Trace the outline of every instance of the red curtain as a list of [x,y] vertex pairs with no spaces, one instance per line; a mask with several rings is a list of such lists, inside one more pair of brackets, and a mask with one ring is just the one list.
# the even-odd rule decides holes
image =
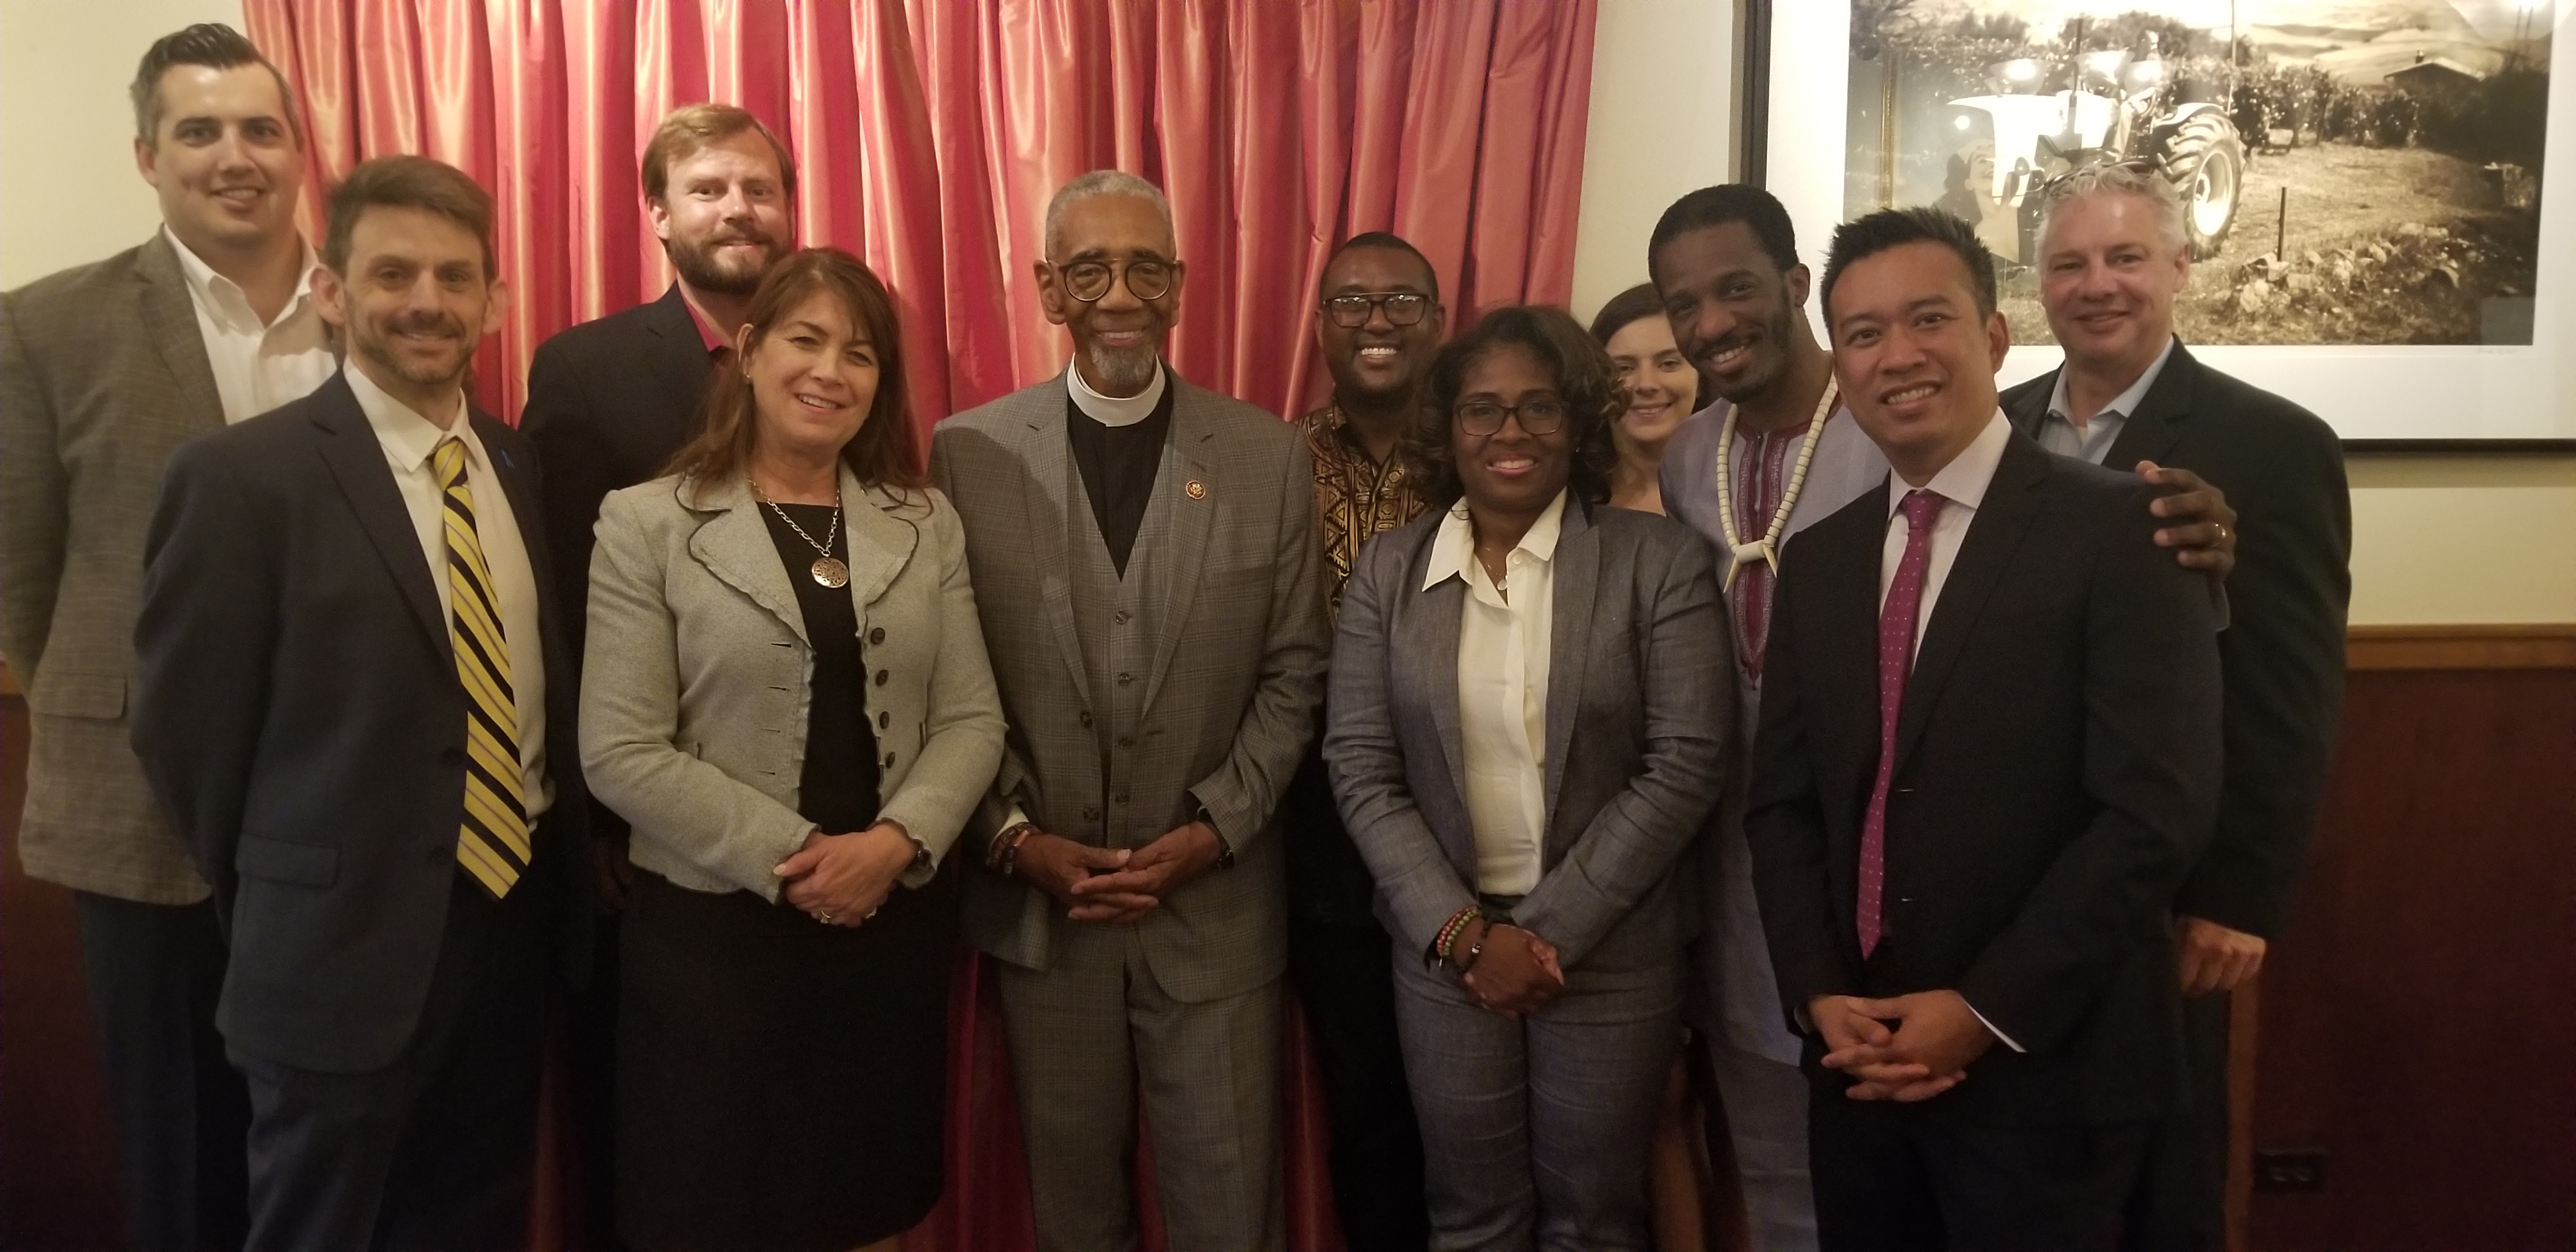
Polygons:
[[248,32],[297,82],[321,175],[307,190],[307,223],[319,223],[323,183],[368,156],[417,151],[459,165],[497,193],[500,267],[514,294],[505,326],[476,361],[482,403],[515,421],[529,355],[547,334],[657,296],[671,273],[642,217],[637,168],[642,143],[669,108],[706,98],[737,103],[764,117],[797,154],[800,237],[862,254],[897,294],[914,363],[916,418],[926,424],[1057,372],[1068,344],[1041,316],[1031,275],[1046,197],[1076,173],[1114,165],[1165,187],[1191,274],[1171,355],[1185,377],[1287,415],[1324,394],[1309,327],[1310,293],[1332,245],[1363,230],[1393,230],[1424,249],[1457,316],[1504,302],[1562,302],[1569,296],[1596,0],[247,0]]
[[[1041,314],[1031,272],[1051,191],[1080,172],[1115,165],[1167,190],[1189,279],[1170,356],[1184,377],[1289,416],[1326,394],[1310,331],[1311,294],[1332,246],[1364,230],[1394,230],[1430,257],[1455,318],[1501,303],[1564,303],[1570,291],[1596,0],[246,0],[248,33],[297,84],[319,175],[306,189],[306,229],[317,236],[325,184],[369,156],[421,152],[460,166],[496,193],[499,266],[513,294],[504,327],[477,355],[478,399],[515,422],[533,349],[554,331],[656,297],[671,270],[641,215],[640,148],[670,108],[704,99],[736,103],[760,115],[796,153],[800,239],[862,254],[897,296],[911,358],[916,420],[926,425],[1060,371],[1070,344]],[[998,1026],[980,963],[963,959],[954,1011],[949,1194],[907,1246],[917,1252],[1031,1247],[1025,1175]],[[1291,1242],[1301,1252],[1339,1248],[1322,1161],[1322,1125],[1307,1051],[1292,1045],[1286,1078]],[[549,1178],[537,1243],[559,1245],[561,1193]]]

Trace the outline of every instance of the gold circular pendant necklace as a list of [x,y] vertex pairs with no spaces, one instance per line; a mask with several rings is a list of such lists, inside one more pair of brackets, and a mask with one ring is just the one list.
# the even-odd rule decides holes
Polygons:
[[841,588],[849,583],[849,569],[845,563],[831,555],[831,545],[837,538],[842,511],[838,501],[834,503],[831,524],[824,541],[818,542],[778,503],[766,496],[755,479],[746,478],[756,499],[765,505],[801,539],[816,551],[817,557],[809,568],[810,575],[816,583],[828,588]]

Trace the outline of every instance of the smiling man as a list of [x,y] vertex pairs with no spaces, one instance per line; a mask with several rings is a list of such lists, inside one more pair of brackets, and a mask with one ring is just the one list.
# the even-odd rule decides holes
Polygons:
[[422,157],[390,157],[359,164],[333,191],[315,301],[349,346],[346,368],[309,397],[191,443],[174,454],[148,536],[136,646],[133,745],[234,940],[216,1018],[233,1061],[250,1080],[251,1248],[503,1248],[525,1237],[546,992],[558,968],[576,976],[587,963],[586,807],[576,771],[567,655],[539,528],[535,458],[524,438],[469,404],[462,385],[476,345],[499,323],[504,291],[494,277],[489,196],[461,172]]
[[166,459],[179,443],[307,394],[336,369],[326,327],[309,293],[316,260],[293,223],[307,159],[287,83],[245,38],[228,27],[206,23],[163,37],[143,56],[132,85],[135,166],[158,197],[164,226],[140,246],[0,296],[0,651],[28,693],[32,730],[20,854],[29,875],[74,889],[90,1008],[117,1135],[126,1246],[146,1250],[238,1247],[244,1228],[243,1137],[250,1113],[240,1079],[225,1062],[212,1011],[225,969],[225,944],[207,889],[146,787],[126,738],[131,645],[146,526]]
[[1873,213],[1838,230],[1822,287],[1837,380],[1858,426],[1892,466],[1888,480],[1796,538],[1777,589],[1746,822],[1760,907],[1787,1023],[1805,1038],[1816,1205],[1823,1248],[2114,1249],[2154,1122],[2171,1109],[2182,1075],[2167,905],[2208,836],[2217,798],[2219,678],[2213,602],[2206,582],[2151,543],[2156,485],[2049,454],[2013,429],[1998,407],[1993,374],[2009,347],[1990,256],[1969,225],[1934,209]]
[[2225,678],[2225,777],[2215,837],[2174,902],[2191,1090],[2188,1107],[2158,1133],[2135,1211],[2140,1246],[2162,1252],[2212,1252],[2222,1245],[2226,1142],[2227,996],[2258,972],[2270,937],[2282,927],[2324,789],[2342,699],[2351,520],[2340,442],[2327,423],[2294,404],[2202,364],[2174,337],[2172,309],[2190,274],[2181,203],[2170,184],[2119,165],[2080,172],[2051,186],[2043,205],[2040,245],[2043,308],[2066,357],[2064,366],[2005,393],[2001,402],[2017,428],[2049,449],[2109,467],[2187,466],[2227,493],[2242,532],[2227,584],[2229,615],[2220,643]]
[[1115,1252],[1136,1246],[1131,1174],[1140,1096],[1170,1245],[1176,1248],[1275,1249],[1284,1243],[1278,1127],[1284,847],[1274,812],[1312,737],[1327,644],[1310,456],[1292,428],[1263,412],[1180,380],[1161,359],[1186,277],[1163,193],[1130,173],[1097,170],[1067,183],[1050,202],[1036,278],[1049,319],[1071,331],[1074,358],[1063,374],[941,423],[930,469],[963,518],[977,605],[1012,733],[989,801],[967,835],[981,862],[966,874],[965,929],[996,969],[1026,1145],[1040,1246],[1054,1252]]
[[[1283,803],[1288,831],[1289,962],[1312,1038],[1329,1114],[1335,1210],[1351,1252],[1423,1248],[1429,1235],[1421,1141],[1397,1035],[1390,938],[1373,911],[1376,883],[1343,825],[1318,747],[1309,750]],[[1335,387],[1330,402],[1300,420],[1315,467],[1314,486],[1328,604],[1336,609],[1359,552],[1370,540],[1419,516],[1425,502],[1397,449],[1400,438],[1421,413],[1423,381],[1446,327],[1436,273],[1418,250],[1394,234],[1370,231],[1347,240],[1325,265],[1313,313],[1317,346]]]
[[[651,302],[566,328],[540,344],[530,364],[521,428],[545,461],[542,522],[555,557],[557,587],[576,664],[583,653],[594,524],[606,494],[653,479],[699,428],[710,379],[728,362],[750,297],[770,268],[794,247],[797,169],[786,147],[753,113],[732,105],[699,102],[672,111],[647,142],[639,170],[644,214],[676,271],[672,287]],[[603,805],[592,805],[591,823],[604,903],[589,988],[567,1004],[565,1071],[584,1202],[580,1207],[590,1244],[603,1249],[620,1246],[614,1227],[615,1062],[619,934],[615,909],[622,903],[627,823]],[[577,690],[577,671],[563,678]]]

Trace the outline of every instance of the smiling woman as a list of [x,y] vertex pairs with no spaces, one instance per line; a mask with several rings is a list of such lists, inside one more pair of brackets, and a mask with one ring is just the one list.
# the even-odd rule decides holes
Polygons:
[[1627,407],[1612,431],[1619,455],[1610,502],[1619,507],[1658,513],[1666,513],[1658,480],[1665,444],[1682,420],[1698,409],[1701,379],[1677,345],[1662,299],[1652,283],[1630,287],[1604,305],[1592,323],[1591,332],[1609,354],[1617,382],[1626,395]]

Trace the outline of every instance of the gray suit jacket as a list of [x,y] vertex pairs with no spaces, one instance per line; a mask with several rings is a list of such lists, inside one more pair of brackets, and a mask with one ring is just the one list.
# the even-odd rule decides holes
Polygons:
[[[1542,879],[1513,912],[1515,922],[1553,943],[1567,968],[1640,969],[1676,960],[1698,924],[1696,873],[1680,872],[1716,808],[1734,724],[1733,659],[1707,544],[1667,518],[1604,506],[1568,506],[1556,552],[1545,755],[1546,821]],[[1445,920],[1475,901],[1475,839],[1465,804],[1457,670],[1464,582],[1454,578],[1422,587],[1444,511],[1437,509],[1368,545],[1343,595],[1323,748],[1345,822],[1379,882],[1379,912],[1406,951],[1426,951]]]
[[[757,504],[740,480],[702,488],[667,477],[607,495],[595,531],[580,723],[583,765],[594,794],[632,825],[631,860],[683,887],[712,893],[746,889],[775,900],[780,886],[772,868],[799,848],[814,824],[797,814],[814,653],[795,594]],[[880,814],[943,856],[988,788],[1000,758],[1003,722],[970,588],[959,515],[940,495],[864,489],[846,467],[839,486],[849,537],[850,593],[870,672],[865,698],[880,755]],[[933,869],[909,872],[906,886],[926,885]]]
[[[1149,964],[1165,993],[1191,1004],[1251,990],[1279,976],[1285,964],[1284,864],[1273,812],[1311,736],[1328,644],[1312,515],[1312,467],[1297,432],[1271,415],[1170,376],[1176,390],[1168,439],[1129,567],[1129,585],[1149,598],[1136,609],[1155,630],[1135,669],[1106,677],[1114,626],[1109,613],[1079,614],[1077,581],[1118,590],[1071,457],[1066,428],[1068,391],[1061,375],[940,423],[930,468],[961,513],[982,620],[1010,729],[1000,773],[969,842],[979,853],[1015,805],[1045,831],[1100,847],[1138,848],[1205,811],[1238,860],[1178,889],[1138,923]],[[1044,970],[1071,920],[1040,889],[974,869],[966,878],[966,933],[987,953],[1025,967]],[[1112,710],[1135,721],[1111,732]]]
[[210,894],[170,822],[156,804],[129,744],[127,709],[145,541],[165,463],[178,444],[225,427],[221,402],[175,248],[157,230],[150,242],[102,261],[66,270],[0,297],[0,651],[27,691],[33,731],[19,854],[30,876],[109,896],[157,904],[194,903]]

